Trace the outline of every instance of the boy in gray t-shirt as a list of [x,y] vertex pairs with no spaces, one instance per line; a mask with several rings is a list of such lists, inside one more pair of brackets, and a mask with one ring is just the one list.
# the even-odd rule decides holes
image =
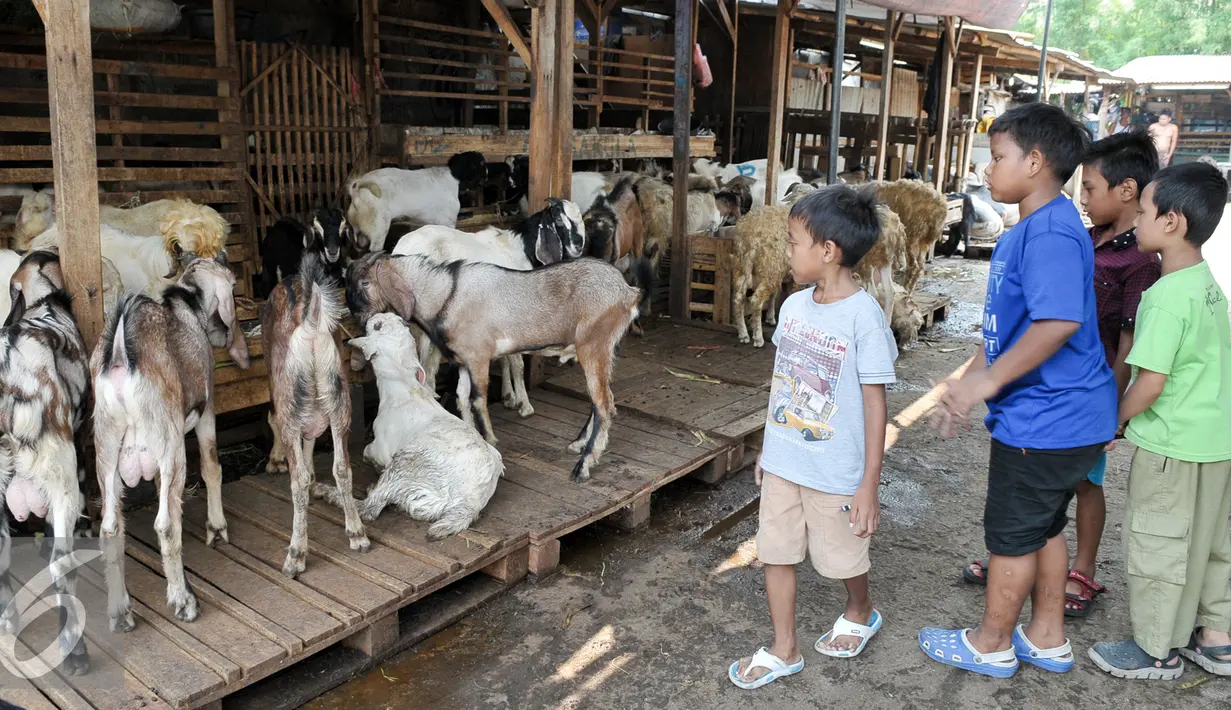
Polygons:
[[882,625],[881,615],[873,608],[868,591],[869,539],[879,523],[878,493],[887,416],[884,384],[894,382],[895,342],[880,305],[854,282],[851,269],[881,236],[874,192],[833,185],[806,196],[790,211],[788,254],[795,282],[816,285],[789,297],[783,305],[773,339],[777,349],[763,448],[755,474],[762,488],[757,550],[765,569],[766,588],[775,635],[774,645],[731,665],[728,678],[739,687],[751,689],[802,670],[804,663],[796,638],[795,611],[796,566],[807,554],[821,576],[843,580],[848,594],[845,612],[814,646],[820,654],[840,658],[856,657]]

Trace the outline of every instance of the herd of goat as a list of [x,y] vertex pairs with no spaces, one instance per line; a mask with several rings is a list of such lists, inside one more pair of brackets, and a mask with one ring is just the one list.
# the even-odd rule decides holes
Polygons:
[[[286,217],[270,228],[261,246],[261,333],[269,375],[274,443],[267,469],[290,473],[293,530],[282,572],[294,578],[306,568],[308,501],[314,495],[342,508],[351,549],[370,548],[364,525],[391,505],[431,524],[426,535],[433,540],[466,530],[487,504],[504,469],[486,406],[490,367],[500,363],[503,403],[525,417],[534,413],[525,389],[522,356],[530,352],[578,361],[593,407],[569,450],[579,456],[571,478],[584,482],[602,458],[615,410],[611,382],[617,345],[646,316],[659,264],[671,241],[674,188],[661,174],[575,173],[571,201],[555,199],[511,229],[487,228],[472,234],[455,229],[460,195],[481,185],[490,173],[480,154],[465,153],[439,168],[376,170],[348,181],[349,209],[319,209],[307,225]],[[60,264],[53,194],[29,190],[14,225],[13,251],[0,251],[0,276],[10,283],[0,355],[0,494],[13,518],[44,517],[54,534],[51,571],[56,593],[72,595],[76,576],[68,560],[75,528],[84,515],[86,410],[91,403],[110,627],[114,632],[133,629],[134,619],[124,577],[124,491],[153,480],[159,501],[155,521],[169,603],[179,620],[194,621],[201,610],[185,576],[181,550],[187,431],[196,433],[207,500],[206,544],[227,542],[214,413],[214,348],[226,348],[237,367],[249,367],[247,342],[237,314],[234,276],[226,261],[229,225],[214,209],[182,200],[162,200],[127,209],[100,208],[100,236],[104,268],[105,329],[91,354],[76,325]],[[762,347],[762,312],[771,319],[788,270],[785,245],[789,205],[816,186],[785,170],[771,206],[764,206],[764,185],[739,167],[697,161],[688,179],[688,229],[695,234],[734,224],[734,314],[741,341]],[[878,182],[884,238],[857,268],[864,285],[878,296],[897,331],[910,338],[920,323],[909,296],[922,270],[923,252],[942,235],[946,198],[919,181]],[[360,502],[354,498],[348,447],[351,405],[347,370],[363,368],[370,361],[381,396],[373,439],[362,456],[383,470],[377,483]],[[80,618],[71,606],[61,612],[63,671],[83,674],[89,666]],[[17,628],[7,515],[0,518],[0,629]],[[458,366],[457,418],[438,401],[434,382],[442,358]],[[328,430],[332,436],[334,485],[316,484],[312,467],[314,442]],[[349,312],[366,331],[351,344],[351,362],[345,362],[338,329]],[[524,164],[507,165],[510,185],[524,184]]]

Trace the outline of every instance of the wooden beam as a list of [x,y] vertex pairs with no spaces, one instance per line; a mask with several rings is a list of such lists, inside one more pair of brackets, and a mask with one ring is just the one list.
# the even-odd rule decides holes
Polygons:
[[725,0],[713,0],[718,7],[719,12],[729,36],[734,44],[736,40],[736,29],[731,16],[725,4]]
[[882,82],[876,161],[876,175],[881,179],[889,179],[885,166],[888,153],[888,138],[892,84],[896,42],[894,35],[894,26],[903,15],[889,10],[884,35],[884,48],[882,56]]
[[595,0],[581,0],[576,6],[576,15],[586,29],[590,36],[592,44],[597,44],[597,38],[599,38],[601,22],[599,8]]
[[[738,31],[739,13],[735,12],[733,18],[734,28],[730,77],[729,111],[727,125],[727,137],[725,147],[725,158],[728,163],[733,162],[735,154],[734,136],[735,122],[736,82],[739,50]],[[717,0],[721,6],[726,0]],[[737,4],[739,0],[732,0],[733,6]]]
[[792,10],[791,0],[778,0],[772,48],[770,117],[769,115],[769,136],[767,150],[767,166],[765,199],[768,206],[774,204],[777,188],[777,175],[781,166],[781,153],[790,53],[790,14]]
[[[552,197],[571,200],[571,182],[574,146],[573,133],[574,80],[575,0],[558,0],[556,42],[555,99],[553,117],[554,147],[552,177]],[[584,212],[590,205],[580,205]]]
[[692,61],[694,46],[691,40],[694,8],[694,0],[675,0],[675,25],[674,30],[676,70],[673,119],[674,127],[673,162],[674,183],[673,228],[671,243],[671,260],[669,302],[669,311],[673,320],[683,322],[689,319],[690,284],[691,280],[691,240],[687,228],[687,176],[689,172],[689,143],[691,116]]
[[[533,61],[533,54],[529,45],[512,19],[507,9],[500,0],[482,0],[483,5],[495,21],[502,32],[513,45],[515,49],[526,65],[528,69],[532,69]],[[554,5],[550,1],[547,5]]]
[[60,258],[67,289],[73,300],[73,311],[87,348],[92,349],[103,328],[103,299],[93,93],[94,82],[88,0],[36,0],[35,5],[44,21],[48,73],[49,101],[57,222],[60,226]]
[[958,170],[959,186],[964,179],[964,176],[970,163],[970,159],[973,148],[975,129],[981,117],[981,108],[980,104],[983,63],[983,58],[980,54],[976,59],[972,88],[972,105],[971,112],[972,124],[967,132],[967,136]]
[[535,54],[533,62],[529,62],[531,79],[531,98],[529,140],[530,169],[529,173],[528,200],[531,212],[535,212],[542,208],[546,199],[552,195],[553,157],[557,147],[553,130],[554,124],[556,65],[557,2],[547,2],[541,7],[531,9],[533,39]]
[[839,146],[841,135],[841,84],[844,73],[845,54],[846,2],[837,2],[835,8],[835,20],[834,43],[831,53],[831,63],[832,67],[830,125],[828,151],[828,184],[834,184],[837,180]]
[[[935,143],[936,148],[934,167],[934,186],[943,192],[948,162],[948,153],[949,121],[951,106],[951,95],[953,68],[953,54],[947,51],[942,53],[941,80],[940,113],[938,118],[939,134]],[[950,31],[953,23],[953,17],[945,17],[941,20],[945,23],[946,41],[950,40],[953,35]]]
[[896,20],[890,23],[892,27],[891,36],[892,41],[896,42],[902,30],[906,13],[902,12],[897,14]]

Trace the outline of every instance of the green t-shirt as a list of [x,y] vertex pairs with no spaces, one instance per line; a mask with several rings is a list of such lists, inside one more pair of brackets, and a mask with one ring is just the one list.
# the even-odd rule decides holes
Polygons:
[[1130,421],[1126,437],[1139,447],[1164,456],[1189,462],[1202,463],[1231,460],[1231,327],[1226,296],[1214,279],[1207,262],[1202,263],[1162,276],[1144,295],[1139,306],[1133,347],[1126,361],[1135,368],[1141,368],[1168,375],[1162,394],[1150,408]]

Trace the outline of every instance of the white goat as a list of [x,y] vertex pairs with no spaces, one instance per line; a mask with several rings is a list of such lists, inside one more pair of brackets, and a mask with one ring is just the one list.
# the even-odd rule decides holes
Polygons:
[[[571,180],[571,195],[570,200],[580,208],[583,212],[589,209],[597,198],[610,190],[618,176],[594,172],[573,172]],[[530,207],[527,197],[523,195],[519,202],[520,214],[524,216],[530,215]]]
[[[9,291],[7,287],[23,258],[21,254],[11,250],[0,249],[0,316],[7,316],[11,309],[12,304]],[[102,258],[102,280],[104,296],[104,313],[109,313],[124,290],[124,286],[117,270],[109,259]]]
[[[518,271],[528,271],[535,267],[581,256],[585,250],[584,220],[576,205],[569,201],[554,201],[548,207],[532,216],[512,231],[489,227],[476,233],[468,233],[447,227],[435,226],[423,227],[403,237],[393,251],[393,255],[419,255],[441,264],[457,261],[467,261],[487,263]],[[502,401],[507,408],[518,410],[520,417],[533,416],[534,410],[525,389],[523,360],[520,353],[501,357]],[[421,333],[418,340],[418,355],[425,368],[429,382],[435,383],[442,354],[425,333]],[[465,407],[464,400],[459,399],[459,407]],[[463,385],[458,381],[459,398]],[[535,264],[528,254],[535,254]]]
[[366,241],[372,251],[383,251],[390,225],[394,219],[402,218],[424,225],[455,226],[460,207],[459,190],[470,190],[486,179],[486,163],[481,153],[467,152],[451,156],[447,166],[408,170],[385,168],[372,171],[348,181],[347,190],[351,203],[346,214],[347,222],[355,228],[361,247]]
[[[504,470],[500,451],[483,440],[476,430],[445,410],[434,398],[434,391],[424,384],[427,378],[415,354],[410,331],[399,317],[392,314],[376,314],[367,322],[367,336],[352,339],[349,343],[373,364],[380,396],[380,408],[373,425],[375,439],[365,450],[363,458],[385,469],[375,486],[357,506],[364,521],[376,520],[385,506],[395,505],[416,520],[432,522],[427,534],[429,539],[440,539],[467,529],[489,501]],[[343,505],[336,486],[317,484],[312,491],[335,505]]]
[[[72,314],[57,256],[53,251],[33,251],[11,277],[14,306],[0,334],[0,497],[16,520],[23,521],[31,514],[50,520],[54,539],[50,572],[58,599],[74,598],[77,566],[70,562],[75,524],[85,508],[79,484],[76,439],[85,417],[84,408],[88,384],[86,348]],[[70,675],[84,674],[89,666],[82,619],[76,612],[77,605],[60,605],[62,625],[57,641],[63,660],[61,671]],[[0,511],[0,629],[15,634],[20,628],[9,582],[10,544],[7,515]]]
[[[765,205],[766,176],[768,168],[767,159],[759,159],[737,164],[719,164],[700,157],[693,164],[694,173],[711,177],[721,186],[740,176],[748,177],[756,181],[751,185],[752,206]],[[779,171],[777,181],[774,205],[785,204],[786,195],[793,185],[804,182],[794,168]]]
[[214,408],[214,347],[228,347],[231,358],[241,369],[249,366],[247,345],[237,319],[233,293],[236,279],[224,261],[198,258],[188,263],[178,283],[164,289],[160,301],[141,294],[126,293],[110,317],[90,360],[95,392],[94,419],[97,471],[103,498],[103,518],[100,530],[106,551],[106,576],[111,630],[126,631],[134,628],[130,599],[124,581],[124,522],[121,503],[124,488],[158,477],[159,505],[155,523],[167,585],[167,599],[177,619],[191,622],[199,615],[199,606],[183,575],[181,515],[187,466],[184,438],[187,430],[194,429],[201,455],[201,473],[207,492],[206,544],[228,539],[221,501],[221,468],[217,455]]
[[423,328],[460,368],[459,396],[465,420],[476,422],[489,443],[496,442],[486,405],[490,361],[500,356],[542,348],[576,346],[577,359],[585,373],[593,406],[590,418],[568,450],[581,455],[572,472],[573,480],[586,480],[606,446],[611,421],[616,409],[609,386],[616,347],[636,316],[641,290],[628,286],[618,268],[597,259],[583,258],[528,272],[513,271],[490,264],[459,262],[442,265],[418,256],[394,256],[374,252],[352,263],[348,269],[347,298],[352,310],[363,323],[378,312],[393,312]]

